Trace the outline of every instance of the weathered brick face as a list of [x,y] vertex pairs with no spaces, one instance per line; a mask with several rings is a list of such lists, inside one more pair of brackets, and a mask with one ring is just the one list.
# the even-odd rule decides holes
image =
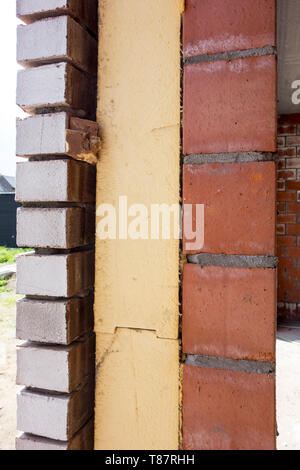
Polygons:
[[278,122],[278,153],[277,176],[277,251],[279,259],[278,280],[278,314],[279,318],[292,319],[300,316],[300,157],[300,114],[295,115],[280,116]]

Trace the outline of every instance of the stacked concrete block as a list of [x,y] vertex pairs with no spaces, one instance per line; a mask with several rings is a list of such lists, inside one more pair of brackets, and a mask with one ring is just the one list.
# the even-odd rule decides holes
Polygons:
[[97,0],[17,0],[17,17],[26,23],[31,23],[44,18],[63,15],[69,15],[90,31],[92,35],[97,36],[98,32]]
[[27,113],[33,114],[37,111],[42,112],[51,110],[54,111],[58,109],[72,111],[80,116],[94,119],[95,116],[94,103],[96,99],[96,82],[94,78],[77,69],[77,68],[69,63],[61,62],[50,64],[22,70],[18,71],[17,90],[17,104]]
[[17,291],[26,296],[17,303],[17,337],[24,341],[17,349],[17,383],[25,387],[18,393],[17,428],[21,433],[16,440],[16,448],[20,450],[88,450],[93,448],[94,370],[95,338],[93,332],[94,244],[95,196],[95,165],[99,148],[98,126],[94,120],[96,108],[97,36],[97,0],[45,0],[41,1],[17,0],[17,16],[27,24],[18,26],[17,61],[26,68],[18,72],[17,104],[32,116],[17,122],[17,154],[29,160],[17,165],[16,199],[23,204],[18,213],[17,241],[19,246],[34,248],[35,252],[20,256],[17,261]]
[[65,442],[73,438],[76,433],[89,421],[93,414],[93,402],[94,386],[93,381],[88,381],[69,394],[58,394],[53,392],[33,389],[21,389],[17,396],[17,429],[23,432]]
[[[18,26],[17,35],[18,49],[17,60],[19,64],[27,67],[55,62],[67,61],[85,72],[95,75],[97,70],[97,41],[78,23],[69,16],[61,16],[41,20],[29,25],[22,25]],[[49,41],[49,37],[56,39]]]
[[276,444],[275,385],[276,267],[276,173],[275,162],[276,142],[276,113],[275,0],[187,0],[183,20],[184,93],[183,114],[183,200],[186,205],[204,204],[204,243],[197,247],[188,234],[184,234],[183,247],[188,259],[183,271],[183,318],[182,327],[184,362],[183,369],[183,448],[189,450],[241,450],[274,449]]
[[[97,152],[99,145],[98,130],[98,126],[95,122],[73,116],[65,112],[60,113],[35,115],[28,118],[17,121],[17,145],[16,152],[19,157],[46,157],[50,155],[61,156],[69,156],[78,159],[87,161],[89,156]],[[39,141],[30,138],[32,134],[37,134],[42,137]],[[92,161],[95,164],[95,155]]]
[[16,195],[16,201],[27,203],[37,202],[38,204],[49,203],[65,203],[69,205],[76,203],[88,203],[93,204],[95,197],[95,171],[94,167],[85,163],[72,160],[43,160],[41,161],[29,161],[25,163],[21,162],[17,166],[16,176],[17,180]]
[[34,343],[24,343],[17,347],[17,384],[24,385],[28,387],[65,393],[70,393],[78,387],[93,373],[94,336],[92,335],[74,342],[68,346],[56,346],[42,345]]
[[93,295],[90,293],[84,296],[61,300],[57,299],[50,299],[44,300],[33,298],[22,298],[17,303],[16,335],[18,339],[32,342],[69,345],[77,339],[93,330]]
[[68,441],[50,440],[49,439],[25,433],[19,433],[16,439],[16,450],[36,450],[40,451],[42,450],[46,451],[51,450],[55,451],[72,450],[90,450],[93,446],[94,422],[93,418],[85,425]]

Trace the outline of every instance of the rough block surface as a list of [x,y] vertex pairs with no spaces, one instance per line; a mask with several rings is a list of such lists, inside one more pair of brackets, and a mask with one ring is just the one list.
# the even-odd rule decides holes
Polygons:
[[95,168],[91,165],[81,162],[70,160],[50,160],[48,161],[34,161],[17,164],[16,179],[16,200],[22,202],[95,202]]
[[186,263],[184,267],[183,282],[183,352],[187,354],[198,354],[210,356],[273,362],[275,358],[275,329],[276,307],[276,269],[256,269],[208,266],[202,267]]
[[17,351],[17,384],[32,388],[41,389],[64,393],[69,393],[73,391],[91,375],[93,374],[95,359],[94,360],[95,348],[95,338],[94,335],[77,341],[68,346],[42,345],[31,343],[24,343],[18,346]]
[[275,24],[276,24],[275,18],[276,12],[275,0],[185,0],[186,4],[183,16],[183,51],[184,57],[188,57],[198,55],[219,53],[228,51],[243,50],[268,46],[274,46],[276,43]]
[[17,302],[16,333],[17,338],[26,341],[31,341],[35,342],[68,345],[81,336],[92,330],[93,326],[93,295],[75,298],[68,300],[40,300],[25,298],[21,299]]
[[276,151],[276,120],[277,116],[276,101],[276,56],[264,56],[239,59],[228,61],[224,60],[215,62],[186,65],[184,72],[183,140],[183,154],[212,153],[248,151]]
[[42,18],[66,14],[71,16],[87,27],[96,35],[98,34],[98,13],[97,15],[98,0],[17,0],[17,16],[26,23],[30,23],[38,20]]
[[49,451],[78,450],[93,450],[94,432],[94,423],[92,418],[80,431],[69,441],[61,441],[53,440],[24,433],[19,433],[16,439],[16,450],[25,451],[23,450]]
[[[204,204],[204,246],[200,251],[205,253],[224,254],[257,255],[275,255],[276,178],[274,162],[254,163],[237,163],[190,165],[184,165],[183,174],[183,198],[185,204]],[[184,248],[187,241],[184,240]]]
[[199,368],[185,365],[183,375],[183,446],[185,450],[274,450],[276,446],[275,386],[274,375],[257,374],[216,369]]
[[17,257],[17,292],[25,295],[51,297],[71,297],[83,293],[87,290],[93,288],[94,272],[94,251],[84,251],[68,254],[42,255],[29,253]]
[[[76,158],[78,154],[91,149],[86,147],[89,145],[92,146],[92,139],[98,142],[98,123],[73,116],[65,112],[57,112],[59,113],[43,114],[34,115],[24,119],[17,119],[17,143],[16,152],[18,156],[28,157],[33,156],[44,156],[46,160],[49,156],[56,155],[68,155]],[[69,132],[76,132],[83,136],[83,147],[79,146],[75,151],[69,148],[68,135]],[[40,139],[35,138],[39,135]]]
[[69,62],[82,70],[91,74],[96,74],[97,70],[97,41],[82,27],[73,19],[69,16],[61,16],[59,17],[49,18],[38,21],[29,25],[19,25],[17,29],[17,59],[18,63],[24,66],[34,66],[57,62]]
[[83,117],[94,118],[95,114],[96,86],[94,78],[91,77],[69,64],[60,62],[60,63],[19,70],[17,78],[17,103],[25,112],[34,113],[38,110],[57,109],[73,110],[79,115]]
[[94,388],[93,381],[89,381],[78,390],[70,394],[58,394],[46,392],[36,391],[24,388],[17,395],[17,429],[22,432],[32,434],[51,439],[63,441],[67,441],[71,439],[93,415],[94,403]]
[[94,243],[94,212],[92,208],[86,207],[58,208],[30,208],[22,207],[17,210],[17,244],[22,247],[45,248],[49,247],[52,248],[69,249]]

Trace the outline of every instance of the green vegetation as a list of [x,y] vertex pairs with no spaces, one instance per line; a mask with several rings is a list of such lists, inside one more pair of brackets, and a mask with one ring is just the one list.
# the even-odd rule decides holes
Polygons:
[[8,279],[0,279],[0,293],[5,292],[7,292],[7,289]]
[[16,311],[15,313],[16,305],[16,301],[23,297],[20,295],[16,295],[14,290],[10,290],[12,291],[0,292],[0,334],[5,335],[7,331],[13,338],[14,336],[15,323],[15,319]]
[[9,248],[2,246],[0,248],[0,264],[4,263],[13,264],[15,263],[17,254],[20,254],[31,251],[33,250],[30,248],[22,249],[24,248]]

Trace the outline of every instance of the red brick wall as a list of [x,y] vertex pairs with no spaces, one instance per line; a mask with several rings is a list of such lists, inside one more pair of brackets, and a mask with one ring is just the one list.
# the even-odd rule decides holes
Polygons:
[[276,448],[275,384],[276,262],[276,119],[275,0],[187,0],[183,21],[183,58],[184,62],[183,107],[183,203],[188,204],[205,204],[204,245],[202,249],[187,251],[185,237],[182,244],[188,260],[183,273],[182,299],[183,311],[182,332],[184,360],[183,371],[183,449],[217,450],[230,449],[272,449]]
[[277,177],[278,192],[277,193],[277,208],[278,212],[277,221],[277,251],[279,259],[278,278],[278,316],[282,319],[291,319],[300,318],[300,157],[300,114],[287,116],[280,116],[278,122],[278,154]]

